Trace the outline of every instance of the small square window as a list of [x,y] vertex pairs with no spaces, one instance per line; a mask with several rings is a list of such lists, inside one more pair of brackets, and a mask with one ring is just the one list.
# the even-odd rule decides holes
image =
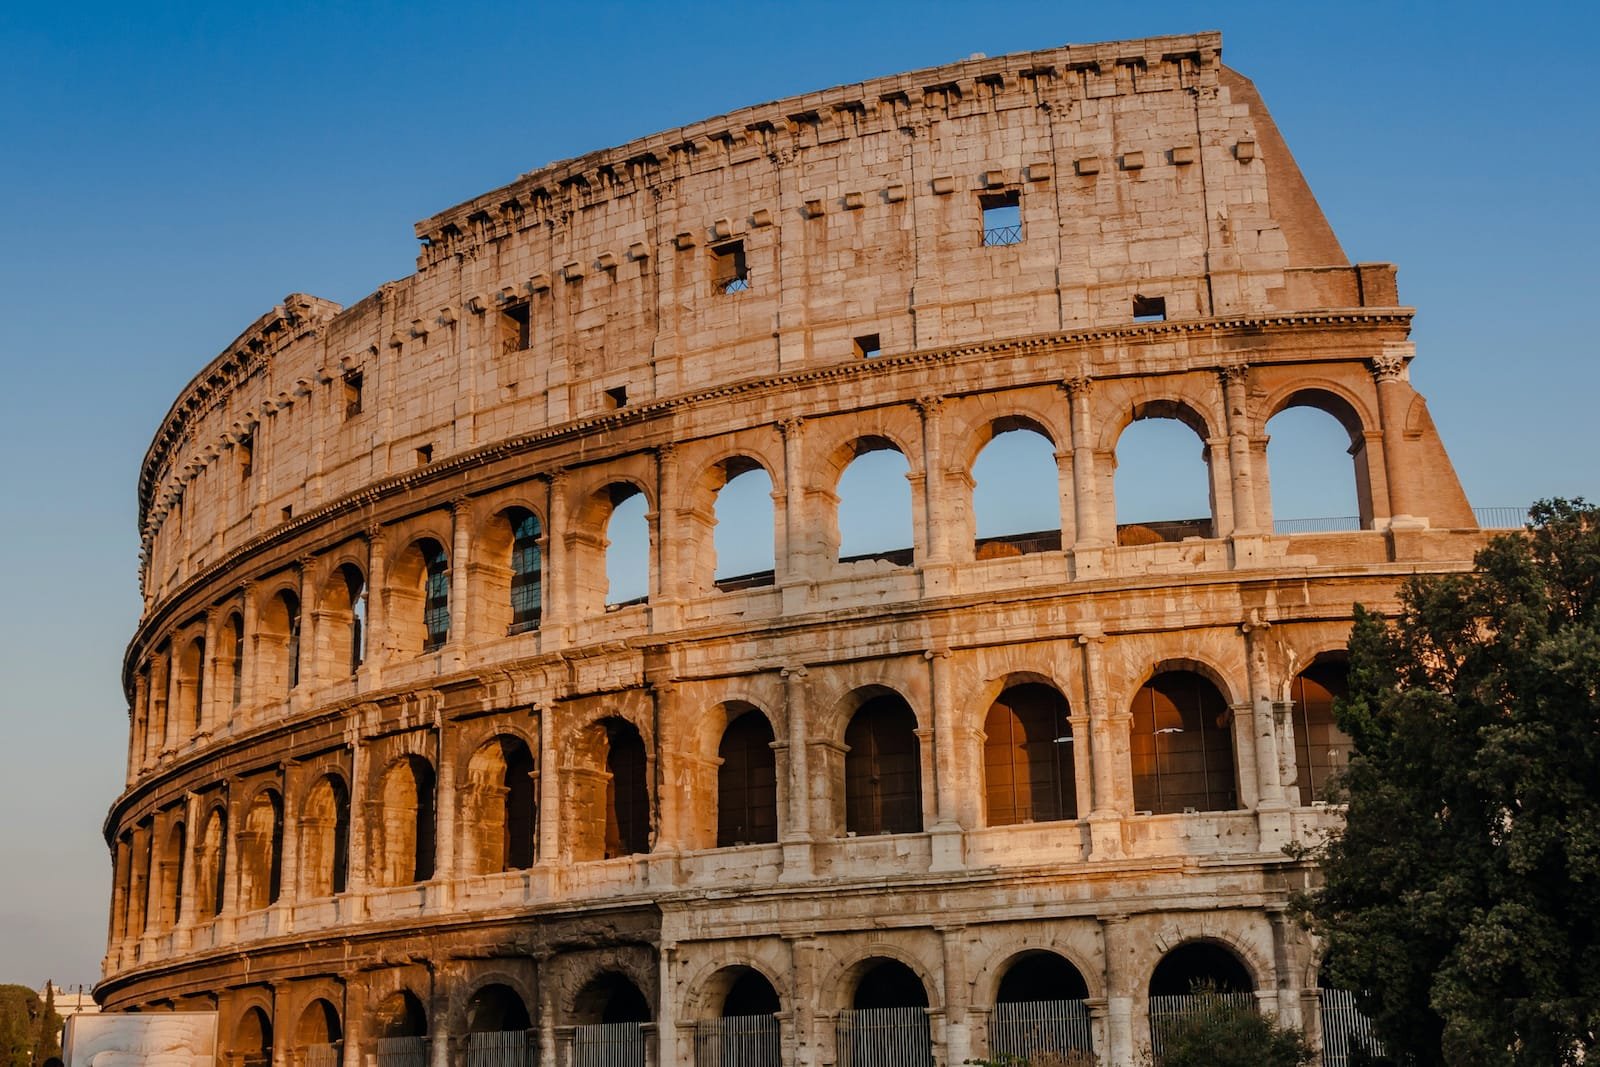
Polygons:
[[416,448],[416,454],[417,464],[419,467],[429,465],[433,460],[433,446],[430,444]]
[[358,370],[351,370],[344,373],[342,385],[344,406],[344,418],[348,420],[360,414],[362,410],[363,373]]
[[876,334],[857,336],[854,340],[855,355],[859,358],[875,358],[881,354],[880,336]]
[[742,241],[734,241],[712,247],[713,265],[713,286],[718,293],[728,294],[749,290],[749,276]]
[[1020,195],[1017,191],[980,195],[980,204],[982,211],[983,246],[999,246],[1019,244],[1022,240],[1022,222],[1020,214]]
[[289,522],[293,517],[293,509],[292,505],[286,505],[281,510],[281,517],[283,522]]
[[609,406],[614,409],[619,409],[627,405],[628,399],[627,386],[619,386],[605,391]]
[[500,353],[507,355],[525,350],[531,345],[530,311],[529,304],[526,300],[509,303],[502,309],[500,317]]
[[1141,295],[1135,295],[1132,304],[1133,319],[1135,323],[1148,322],[1160,322],[1166,320],[1166,310],[1164,297],[1148,297]]

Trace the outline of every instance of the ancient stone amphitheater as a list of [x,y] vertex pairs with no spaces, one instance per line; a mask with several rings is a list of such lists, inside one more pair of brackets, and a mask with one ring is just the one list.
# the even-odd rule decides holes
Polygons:
[[[1483,538],[1407,368],[1414,353],[1390,264],[1349,264],[1252,84],[1220,63],[1221,37],[1207,33],[982,58],[761,105],[544,168],[418,224],[418,271],[348,308],[295,294],[251,325],[181,391],[145,456],[139,486],[144,614],[124,664],[132,727],[126,787],[105,823],[116,875],[101,1001],[112,1010],[217,1010],[223,1063],[291,1065],[955,1065],[972,1055],[1093,1049],[1103,1064],[1132,1064],[1200,977],[1337,1045],[1354,1022],[1285,904],[1312,873],[1283,850],[1330,825],[1323,789],[1346,752],[1330,714],[1354,602],[1389,607],[1404,575],[1466,566]],[[1287,407],[1320,408],[1347,431],[1360,516],[1326,530],[1275,522],[1265,423]],[[1210,515],[1118,524],[1118,438],[1139,419],[1177,419],[1193,431],[1209,472]],[[980,537],[974,509],[974,463],[999,435],[1034,434],[1048,444],[1058,529]],[[886,450],[905,468],[912,545],[840,558],[841,481],[858,458]],[[771,569],[732,575],[717,560],[720,494],[744,477],[771,489]],[[630,601],[608,592],[612,518],[631,507],[647,527],[648,595]]]

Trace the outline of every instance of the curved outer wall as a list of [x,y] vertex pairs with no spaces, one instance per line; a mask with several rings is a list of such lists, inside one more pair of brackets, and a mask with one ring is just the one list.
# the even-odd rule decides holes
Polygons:
[[[1291,688],[1313,657],[1342,648],[1354,601],[1385,608],[1405,574],[1466,567],[1482,538],[1406,366],[1413,353],[1389,265],[1348,264],[1252,86],[1220,65],[1220,37],[1206,33],[975,60],[763,105],[552,166],[418,224],[419,269],[348,309],[296,294],[256,322],[183,391],[157,433],[140,476],[144,616],[125,658],[131,731],[127,786],[105,824],[117,871],[101,1001],[111,1009],[219,1008],[223,1048],[240,1057],[253,1008],[274,1024],[276,1062],[298,1062],[308,1004],[325,999],[341,1021],[343,1062],[360,1065],[391,1029],[392,994],[407,989],[423,1009],[434,1064],[452,1062],[476,992],[491,981],[518,993],[547,1065],[570,1061],[575,1024],[598,1021],[595,976],[624,975],[648,1002],[655,1063],[693,1063],[693,1023],[720,1014],[731,966],[761,971],[779,995],[785,1062],[829,1062],[867,960],[898,959],[923,981],[939,1063],[983,1052],[1000,977],[1018,952],[1054,950],[1083,974],[1097,1048],[1121,1065],[1145,1039],[1149,976],[1166,950],[1195,938],[1229,947],[1270,1009],[1314,1028],[1315,950],[1284,916],[1285,896],[1309,874],[1281,850],[1326,826],[1327,808],[1300,804]],[[1232,773],[1224,809],[1148,814],[1135,803],[1140,687],[1166,670],[1190,671],[1216,688]],[[1067,702],[1075,819],[994,825],[984,724],[1003,689],[1049,685]],[[1296,403],[1325,408],[1349,429],[1363,530],[1275,535],[1265,422]],[[1178,416],[1198,433],[1209,471],[1212,514],[1186,538],[1117,527],[1113,477],[1119,433],[1135,418]],[[974,537],[971,464],[992,435],[1021,425],[1049,437],[1059,466],[1060,535],[1001,552]],[[850,834],[849,723],[875,697],[901,698],[913,716],[919,832]],[[839,562],[835,488],[854,455],[888,446],[906,457],[915,533],[910,555]],[[717,848],[723,729],[748,709],[771,725],[776,840]],[[729,477],[759,466],[774,486],[773,574],[718,584],[712,547],[716,492]],[[611,509],[632,492],[647,499],[651,575],[645,603],[607,607],[604,558]],[[513,618],[513,507],[536,517],[542,570],[538,619]],[[483,826],[531,776],[530,855],[516,861]],[[644,796],[645,852],[608,858],[619,790]],[[985,244],[983,207],[1015,202],[1021,233]],[[1135,300],[1164,300],[1164,320],[1134,322]],[[644,757],[626,768],[612,758],[632,730]]]

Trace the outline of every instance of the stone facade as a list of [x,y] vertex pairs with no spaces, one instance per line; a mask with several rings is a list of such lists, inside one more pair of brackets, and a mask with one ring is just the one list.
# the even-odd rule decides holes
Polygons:
[[[540,1067],[585,1063],[600,1024],[633,1025],[652,1063],[715,1063],[704,1042],[724,1015],[775,1017],[783,1063],[878,1062],[848,1040],[860,1009],[921,1005],[936,1063],[986,1052],[996,1011],[1032,978],[1042,999],[1080,1002],[1103,1063],[1128,1065],[1145,1043],[1157,965],[1197,945],[1241,972],[1263,1008],[1317,1031],[1316,949],[1285,915],[1286,899],[1311,873],[1282,847],[1314,838],[1333,816],[1316,795],[1317,747],[1339,748],[1325,713],[1355,601],[1383,609],[1406,574],[1465,568],[1483,538],[1407,368],[1413,352],[1391,265],[1349,264],[1251,84],[1220,64],[1220,37],[1202,33],[981,59],[765,104],[545,168],[418,224],[418,271],[349,308],[294,294],[251,326],[181,392],[152,443],[139,479],[144,613],[125,660],[131,729],[127,785],[105,823],[116,871],[101,1001],[110,1010],[218,1009],[228,1062],[449,1064],[482,1054],[488,1034],[525,1032]],[[1297,404],[1324,409],[1349,430],[1360,530],[1275,534],[1265,422]],[[1211,515],[1186,526],[1118,526],[1113,481],[1119,435],[1134,419],[1177,417],[1197,433],[1210,475]],[[1059,467],[1060,530],[1002,543],[976,536],[970,471],[992,437],[1019,428],[1048,439]],[[855,457],[886,448],[904,455],[913,492],[911,552],[840,561],[836,488]],[[731,579],[718,573],[713,534],[719,490],[749,470],[773,485],[773,571]],[[607,604],[605,562],[611,513],[637,494],[647,503],[650,590],[643,603]]]

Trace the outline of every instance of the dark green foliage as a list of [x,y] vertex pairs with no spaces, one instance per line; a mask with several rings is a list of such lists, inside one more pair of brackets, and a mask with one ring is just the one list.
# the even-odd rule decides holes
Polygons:
[[1401,589],[1401,614],[1390,624],[1358,609],[1350,644],[1350,697],[1336,711],[1357,752],[1343,781],[1349,809],[1345,827],[1320,853],[1326,883],[1305,901],[1311,922],[1327,941],[1331,977],[1338,986],[1366,992],[1362,1000],[1391,1056],[1424,1067],[1443,1065],[1562,1067],[1595,1060],[1600,1023],[1600,619],[1600,509],[1560,499],[1535,505],[1531,530],[1494,538],[1478,555],[1473,573],[1413,579]]
[[0,1067],[30,1067],[30,1063],[39,1064],[48,1056],[59,1055],[59,1037],[61,1020],[54,1011],[52,990],[47,987],[47,1001],[42,1002],[35,991],[20,985],[0,985]]
[[1312,1061],[1313,1053],[1299,1029],[1281,1027],[1249,1006],[1236,1003],[1217,994],[1214,989],[1202,988],[1195,990],[1201,1002],[1196,1011],[1181,1017],[1162,1021],[1162,1052],[1158,1067],[1303,1067]]

